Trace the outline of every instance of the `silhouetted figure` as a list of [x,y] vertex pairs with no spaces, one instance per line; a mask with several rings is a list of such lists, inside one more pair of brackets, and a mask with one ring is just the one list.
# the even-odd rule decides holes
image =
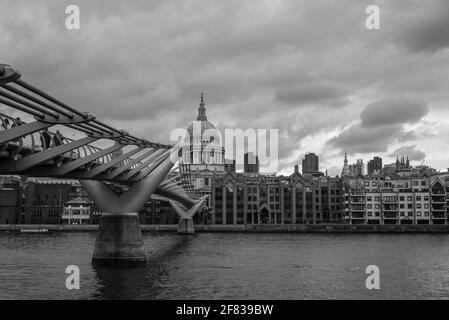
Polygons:
[[53,142],[54,146],[58,146],[63,144],[63,138],[64,138],[62,134],[61,134],[59,130],[57,130],[53,137]]
[[[5,130],[9,129],[10,123],[8,119],[6,118],[1,118],[0,130]],[[0,144],[0,154],[3,155],[8,145],[8,143],[3,143],[5,144]]]
[[[12,120],[12,123],[11,128],[18,127],[16,126],[21,126],[23,123],[19,117],[16,117],[18,118]],[[14,142],[18,142],[21,146],[22,145],[23,139],[22,137],[18,138],[20,139],[14,140]]]
[[[64,138],[62,134],[61,134],[59,130],[57,130],[55,134],[53,136],[53,143],[55,147],[59,146],[63,144],[63,140]],[[55,165],[59,167],[62,163],[63,155],[62,155],[55,157]]]
[[19,117],[18,116],[15,120],[14,118],[11,128],[13,127],[20,126],[23,124],[23,123]]
[[2,130],[6,130],[9,129],[10,125],[9,119],[5,118],[6,119],[3,119],[1,126]]
[[49,148],[52,139],[50,134],[48,130],[49,129],[43,129],[45,130],[41,131],[41,136],[40,136],[42,148],[45,149]]

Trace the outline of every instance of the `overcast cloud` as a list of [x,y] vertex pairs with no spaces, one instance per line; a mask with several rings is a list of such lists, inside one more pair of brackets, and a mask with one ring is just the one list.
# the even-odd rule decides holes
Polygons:
[[[279,128],[282,173],[290,173],[306,151],[320,155],[321,169],[337,175],[341,169],[343,149],[348,149],[350,162],[363,157],[366,163],[374,154],[382,156],[385,163],[394,162],[396,152],[409,153],[409,158],[442,169],[449,167],[448,143],[449,101],[449,0],[414,0],[392,1],[359,0],[337,1],[330,0],[290,1],[261,0],[235,1],[210,0],[206,1],[136,1],[20,1],[0,0],[0,60],[20,69],[25,79],[81,110],[94,112],[98,118],[154,141],[168,142],[171,129],[186,127],[196,116],[201,91],[205,94],[208,119],[221,128]],[[365,7],[371,4],[379,5],[381,13],[381,31],[368,31],[365,27]],[[79,5],[81,12],[81,30],[71,31],[65,29],[65,7],[71,4]]]

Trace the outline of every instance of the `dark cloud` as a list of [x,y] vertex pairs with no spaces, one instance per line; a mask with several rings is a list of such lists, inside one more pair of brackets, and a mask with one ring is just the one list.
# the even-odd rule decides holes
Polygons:
[[408,156],[409,160],[412,161],[423,161],[426,155],[425,152],[416,149],[416,145],[412,145],[410,146],[404,146],[399,148],[395,150],[388,156],[393,157],[400,156],[398,157],[404,156]]
[[397,98],[395,99],[385,99],[373,102],[367,105],[362,112],[360,116],[363,125],[367,127],[403,123],[411,123],[419,120],[429,112],[429,108],[424,102],[403,98]]
[[336,148],[344,149],[348,149],[354,152],[364,153],[377,152],[385,152],[391,143],[399,139],[409,138],[414,137],[409,133],[403,133],[403,124],[416,122],[423,118],[430,111],[424,102],[419,102],[407,98],[397,99],[386,99],[375,101],[366,105],[360,115],[360,122],[355,124],[344,130],[337,136],[329,140],[328,144]]
[[403,132],[398,138],[398,142],[404,142],[413,141],[417,139],[416,133],[412,131],[406,131],[408,132]]
[[340,107],[347,100],[346,98],[349,93],[348,89],[338,84],[322,82],[322,83],[307,82],[293,87],[282,88],[277,91],[275,95],[276,100],[282,103],[293,105],[315,104],[326,105],[332,104],[334,106]]
[[392,9],[396,13],[387,15],[397,27],[395,31],[396,35],[395,38],[398,42],[403,44],[407,49],[413,52],[421,52],[434,53],[445,48],[449,48],[449,2],[442,0],[430,0],[425,7],[423,7],[417,12],[413,5],[409,5],[404,3],[392,5]]
[[401,127],[395,124],[391,125],[386,125],[374,127],[366,127],[356,124],[343,131],[337,136],[329,140],[328,144],[335,148],[346,149],[350,150],[352,152],[366,153],[375,152],[385,152],[388,148],[389,144],[394,141],[396,136],[401,131]]

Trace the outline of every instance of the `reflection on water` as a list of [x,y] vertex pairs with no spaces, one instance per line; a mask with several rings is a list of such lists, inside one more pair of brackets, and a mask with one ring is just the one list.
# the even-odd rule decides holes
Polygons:
[[148,297],[148,292],[156,291],[155,284],[156,279],[166,274],[165,264],[169,263],[170,257],[182,254],[184,248],[188,246],[193,236],[180,236],[178,237],[171,237],[164,240],[168,243],[160,248],[153,248],[153,251],[148,254],[147,263],[147,267],[135,268],[129,268],[117,269],[93,266],[98,287],[97,291],[94,295],[95,298],[104,299],[143,299]]
[[[149,263],[144,268],[116,269],[92,267],[90,262],[96,233],[56,233],[49,235],[28,235],[0,233],[0,299],[7,299],[195,299],[308,299],[315,298],[338,299],[385,299],[439,298],[446,299],[449,295],[449,235],[404,235],[266,234],[201,233],[194,236],[182,236],[172,233],[144,233],[145,248]],[[372,264],[379,266],[381,275],[381,290],[366,290],[365,285],[365,267]],[[72,264],[78,265],[81,275],[81,289],[68,291],[65,287],[65,267]]]

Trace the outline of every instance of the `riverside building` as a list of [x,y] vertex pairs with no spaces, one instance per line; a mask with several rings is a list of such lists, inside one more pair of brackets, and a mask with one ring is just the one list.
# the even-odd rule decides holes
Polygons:
[[378,177],[361,176],[344,179],[343,186],[343,208],[345,221],[351,224],[447,224],[448,213],[449,177],[446,175],[395,177],[386,176]]
[[224,175],[213,180],[211,198],[212,218],[212,224],[258,224],[262,223],[279,224],[298,224],[338,223],[342,221],[342,208],[341,179],[326,176],[318,177],[300,174],[296,165],[293,174],[289,176],[282,176],[236,173],[230,170]]

